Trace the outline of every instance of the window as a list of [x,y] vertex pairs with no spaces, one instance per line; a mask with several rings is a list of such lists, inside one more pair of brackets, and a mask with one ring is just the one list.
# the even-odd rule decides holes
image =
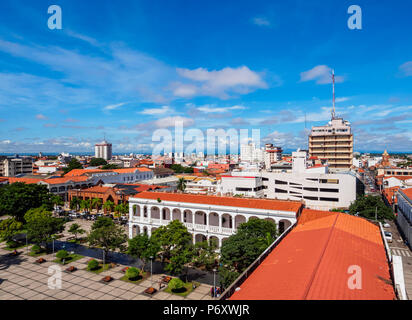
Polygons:
[[335,202],[339,202],[339,199],[337,198],[331,198],[321,197],[320,200],[321,201]]
[[324,188],[320,188],[320,191],[323,192],[333,192],[338,193],[339,191],[339,189]]
[[276,180],[275,179],[275,184],[286,185],[287,185],[287,182],[286,181]]
[[302,189],[306,191],[310,191],[317,192],[318,190],[318,188],[305,187]]
[[309,200],[318,201],[318,197],[304,196],[303,198],[307,200]]
[[287,193],[287,190],[275,188],[275,193]]

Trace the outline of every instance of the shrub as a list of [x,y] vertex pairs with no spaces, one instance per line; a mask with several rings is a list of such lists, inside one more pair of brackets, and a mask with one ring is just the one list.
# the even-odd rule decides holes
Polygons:
[[178,278],[174,278],[169,282],[168,287],[173,291],[179,291],[183,289],[184,287],[184,282]]
[[6,241],[8,242],[6,243],[8,248],[13,248],[11,249],[16,248],[19,246],[19,243],[15,241],[11,240],[10,241]]
[[128,279],[135,279],[139,276],[141,271],[138,268],[133,267],[129,268],[126,272],[126,275]]
[[60,259],[60,260],[67,259],[69,256],[68,252],[65,250],[60,250],[56,253],[56,257]]
[[41,252],[42,250],[40,246],[36,244],[32,246],[31,251],[32,253],[37,254]]
[[99,265],[98,261],[97,261],[93,259],[94,260],[90,260],[88,263],[88,269],[90,270],[94,270],[98,268],[99,266]]

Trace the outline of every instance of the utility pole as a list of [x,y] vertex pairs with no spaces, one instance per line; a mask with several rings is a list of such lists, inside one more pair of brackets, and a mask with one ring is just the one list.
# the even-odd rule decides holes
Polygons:
[[375,221],[377,221],[377,207],[375,207]]

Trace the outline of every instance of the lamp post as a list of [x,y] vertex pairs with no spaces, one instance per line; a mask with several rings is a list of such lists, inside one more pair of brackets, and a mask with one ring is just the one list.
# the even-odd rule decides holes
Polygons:
[[52,252],[54,258],[54,245],[55,235],[52,235]]
[[216,296],[216,271],[217,271],[215,267],[213,270],[214,279],[213,284],[214,282],[213,287],[213,298],[217,297]]
[[26,233],[26,252],[28,255],[28,239],[27,230]]
[[153,256],[150,256],[151,264],[151,287],[153,287],[152,274],[153,274],[152,269]]

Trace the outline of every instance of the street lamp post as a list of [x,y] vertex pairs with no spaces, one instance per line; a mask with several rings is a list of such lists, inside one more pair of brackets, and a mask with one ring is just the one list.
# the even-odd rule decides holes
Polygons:
[[55,237],[56,236],[52,235],[52,252],[54,258],[54,243]]
[[26,233],[26,252],[28,255],[28,239],[27,230]]
[[151,287],[153,287],[152,274],[153,276],[152,268],[153,256],[150,256],[151,262]]
[[217,297],[216,296],[216,268],[214,268],[213,271],[214,279],[213,284],[214,282],[213,289],[213,298]]

